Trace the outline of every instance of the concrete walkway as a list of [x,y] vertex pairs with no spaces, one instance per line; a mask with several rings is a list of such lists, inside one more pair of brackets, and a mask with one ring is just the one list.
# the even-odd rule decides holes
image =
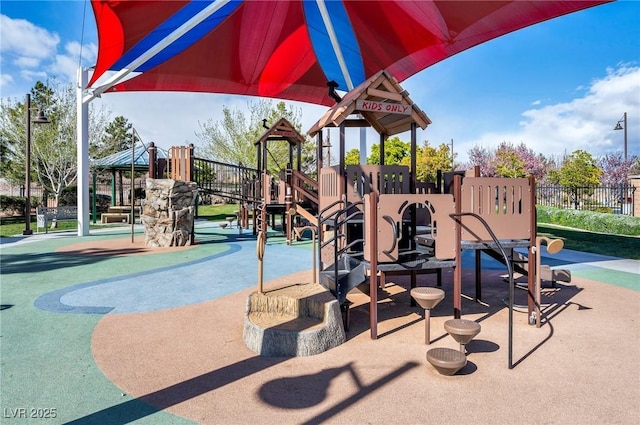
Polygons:
[[[406,278],[393,278],[379,295],[380,339],[370,340],[368,330],[368,296],[355,289],[349,296],[353,304],[347,343],[317,356],[293,358],[258,357],[242,343],[242,323],[246,299],[258,283],[255,238],[249,233],[201,222],[196,227],[198,245],[187,250],[147,252],[139,243],[130,244],[129,228],[98,232],[84,238],[56,233],[2,241],[0,287],[1,423],[34,423],[47,416],[50,423],[105,424],[171,424],[194,423],[218,424],[327,423],[343,424],[492,423],[636,423],[640,410],[638,403],[640,374],[638,365],[640,262],[565,250],[552,257],[543,253],[543,263],[572,270],[573,282],[544,290],[545,325],[539,329],[529,326],[524,314],[514,314],[514,369],[507,369],[507,312],[501,300],[505,297],[504,267],[491,260],[483,260],[483,305],[464,298],[463,315],[482,324],[482,332],[469,345],[468,365],[454,377],[441,376],[426,362],[425,353],[430,347],[458,347],[443,329],[443,322],[451,317],[451,273],[444,272],[445,299],[432,313],[432,346],[424,345],[424,322],[419,308],[409,306]],[[311,281],[311,250],[309,241],[287,246],[281,238],[270,238],[265,255],[265,288]],[[465,293],[473,293],[472,269],[465,267]],[[434,285],[434,276],[420,276],[419,285]]]

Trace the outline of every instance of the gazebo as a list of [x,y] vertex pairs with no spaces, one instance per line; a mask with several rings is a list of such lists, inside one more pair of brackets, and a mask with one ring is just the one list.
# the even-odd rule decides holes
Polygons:
[[[116,184],[115,179],[117,171],[141,172],[146,173],[149,169],[149,149],[154,146],[153,142],[148,146],[141,142],[138,142],[133,147],[112,154],[105,157],[90,161],[90,166],[92,177],[93,194],[92,197],[92,216],[94,224],[96,220],[97,188],[97,176],[99,172],[110,170],[111,176],[111,205],[116,206]],[[155,147],[157,154],[157,158],[166,160],[169,154],[161,148]],[[132,187],[134,181],[132,174]]]

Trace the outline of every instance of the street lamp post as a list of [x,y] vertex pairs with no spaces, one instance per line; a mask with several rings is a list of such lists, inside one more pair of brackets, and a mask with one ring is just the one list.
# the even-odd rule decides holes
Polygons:
[[452,165],[453,167],[454,159],[454,141],[452,137],[450,145],[451,147],[451,153]]
[[622,117],[617,123],[614,129],[615,130],[624,130],[624,160],[627,161],[627,112],[625,112]]
[[[31,180],[30,176],[31,168],[31,121],[31,98],[30,94],[26,94],[25,101],[25,112],[26,134],[25,163],[25,210],[24,214],[25,220],[25,230],[23,231],[23,235],[32,235],[32,231],[30,227],[31,221],[31,205],[30,201],[31,191]],[[50,122],[41,110],[33,121],[36,124],[45,124]]]

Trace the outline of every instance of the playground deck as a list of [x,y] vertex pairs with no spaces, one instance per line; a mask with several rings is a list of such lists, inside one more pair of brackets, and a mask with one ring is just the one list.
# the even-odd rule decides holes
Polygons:
[[[247,424],[295,424],[540,423],[635,423],[640,412],[638,378],[639,262],[565,250],[543,262],[572,270],[572,283],[545,290],[543,301],[551,320],[540,329],[527,325],[526,314],[515,313],[514,370],[507,369],[507,311],[500,300],[505,296],[504,267],[491,259],[483,259],[483,298],[486,306],[463,297],[464,317],[480,322],[483,331],[468,345],[469,363],[458,375],[447,377],[438,374],[425,360],[427,348],[458,346],[443,330],[443,322],[451,317],[452,272],[442,271],[446,298],[431,314],[432,345],[424,345],[424,325],[419,307],[409,307],[407,276],[389,276],[379,298],[379,339],[371,340],[368,333],[368,296],[358,290],[351,291],[351,327],[345,344],[316,356],[291,358],[258,357],[242,343],[242,324],[246,298],[256,287],[255,240],[250,233],[198,222],[196,230],[197,245],[188,249],[149,252],[138,245],[122,244],[130,236],[123,230],[80,238],[70,235],[31,236],[28,243],[2,242],[2,346],[2,423],[36,423],[30,415],[56,414],[48,423],[103,424]],[[286,246],[282,238],[271,237],[265,252],[265,289],[310,280],[311,250],[308,241]],[[473,294],[473,257],[464,257],[464,294]],[[434,285],[435,275],[420,275],[418,285]]]

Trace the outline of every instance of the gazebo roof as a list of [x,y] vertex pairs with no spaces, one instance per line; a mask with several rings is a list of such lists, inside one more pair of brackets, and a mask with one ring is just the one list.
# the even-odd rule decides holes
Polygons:
[[[148,171],[149,165],[149,154],[145,145],[141,143],[137,143],[135,146],[135,151],[132,153],[132,148],[126,149],[98,159],[92,160],[90,164],[91,168],[116,170],[129,171],[131,170],[132,160],[133,155],[134,169],[136,171]],[[158,158],[168,158],[167,152],[156,146]]]

